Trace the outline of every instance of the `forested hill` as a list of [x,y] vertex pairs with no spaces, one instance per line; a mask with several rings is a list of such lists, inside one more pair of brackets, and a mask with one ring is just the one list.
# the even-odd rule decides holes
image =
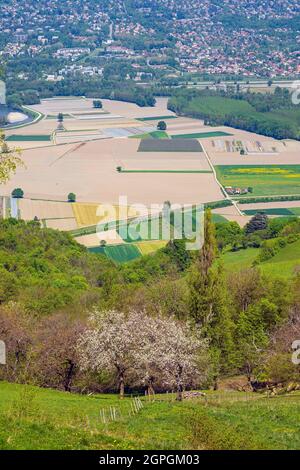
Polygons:
[[40,316],[63,310],[71,311],[79,314],[95,305],[100,305],[104,307],[126,307],[132,297],[131,290],[137,292],[142,284],[178,271],[176,264],[165,252],[156,257],[146,257],[139,263],[118,268],[111,263],[105,256],[92,254],[84,247],[76,242],[72,237],[65,233],[48,229],[41,228],[39,222],[25,222],[12,219],[0,220],[0,306],[12,301],[17,302],[30,314]]
[[107,259],[90,255],[85,248],[76,243],[70,236],[61,232],[41,229],[38,222],[26,222],[12,220],[0,220],[0,303],[4,304],[10,301],[20,302],[30,314],[48,314],[70,305],[74,307],[80,301],[82,305],[89,304],[96,299],[99,294],[100,288],[105,282],[105,278],[108,274],[110,266]]

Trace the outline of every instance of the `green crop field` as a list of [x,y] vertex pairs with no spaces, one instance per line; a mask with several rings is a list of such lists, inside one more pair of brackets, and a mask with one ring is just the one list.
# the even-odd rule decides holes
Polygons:
[[223,216],[219,214],[214,214],[213,212],[212,217],[212,221],[215,223],[228,223],[228,220]]
[[148,117],[140,118],[136,118],[136,120],[144,122],[151,121],[157,121],[164,120],[175,119],[178,117],[173,115],[172,115],[169,115],[165,116],[158,116]]
[[115,264],[121,264],[129,262],[139,258],[143,255],[138,247],[139,246],[132,243],[123,243],[125,244],[112,245],[108,245],[104,247],[99,246],[87,249],[92,253],[99,254],[103,254]]
[[133,244],[119,244],[121,245],[116,245],[106,246],[104,249],[104,254],[111,260],[116,264],[120,264],[128,262],[136,259],[140,257],[141,257],[141,253],[137,247]]
[[[104,254],[116,264],[126,263],[134,260],[142,256],[150,254],[164,247],[170,239],[179,239],[186,238],[192,241],[199,229],[199,224],[203,223],[201,219],[202,208],[193,207],[193,209],[186,209],[184,214],[179,215],[171,212],[170,219],[170,223],[165,228],[163,232],[162,215],[140,221],[133,220],[128,222],[118,221],[116,225],[117,231],[120,236],[123,240],[124,244],[102,246],[93,247],[88,249],[91,253]],[[216,223],[228,223],[227,219],[221,215],[217,214],[213,214],[213,221]],[[99,230],[104,231],[109,229],[114,222],[108,224],[104,224]],[[78,230],[74,232],[76,236],[83,235]]]
[[287,216],[291,216],[295,215],[293,210],[292,209],[282,208],[268,208],[266,209],[258,209],[244,210],[245,215],[250,216],[257,214],[258,212],[262,212],[268,215]]
[[[300,165],[266,165],[268,166],[258,165],[243,166],[233,165],[229,165],[225,166],[216,166],[216,170],[219,181],[221,182],[223,186],[230,186],[243,188],[252,187],[254,192],[247,195],[249,196],[290,195],[295,195],[300,194]],[[248,196],[243,195],[243,199]]]
[[153,253],[160,249],[165,247],[167,243],[167,241],[163,241],[159,240],[157,241],[153,240],[155,241],[146,241],[140,242],[134,245],[139,249],[139,250],[142,256],[148,255]]
[[179,170],[157,170],[153,169],[149,170],[137,170],[139,169],[133,170],[127,170],[123,168],[122,168],[120,172],[121,173],[166,173],[185,174],[201,174],[212,173],[212,171],[208,170],[183,170],[185,169]]
[[[207,400],[197,399],[180,403],[175,401],[173,395],[158,395],[153,402],[149,402],[145,397],[141,397],[143,408],[133,415],[131,409],[132,398],[128,397],[120,401],[116,395],[105,394],[89,396],[79,395],[2,382],[0,386],[0,450],[7,450],[56,450],[90,450],[124,450],[137,449],[146,450],[193,449],[197,450],[256,449],[300,449],[300,393],[290,394],[286,397],[267,398],[258,394],[249,394],[234,392],[207,392]],[[118,411],[117,418],[114,422],[109,418],[111,405]],[[100,411],[105,413],[106,424],[100,418]]]
[[8,142],[46,142],[51,141],[51,135],[20,135],[15,134],[13,135],[7,136],[5,140]]
[[211,132],[206,132],[186,134],[174,135],[171,136],[172,139],[184,138],[193,139],[204,139],[218,137],[227,136],[231,136],[232,134],[220,131],[215,131]]
[[148,139],[169,139],[169,138],[168,134],[164,131],[160,131],[159,130],[151,132],[142,134],[141,134],[129,136],[129,138],[139,139],[143,140]]

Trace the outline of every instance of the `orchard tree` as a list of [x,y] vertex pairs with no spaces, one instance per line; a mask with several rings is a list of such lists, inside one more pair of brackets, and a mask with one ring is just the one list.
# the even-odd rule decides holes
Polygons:
[[[207,367],[202,368],[201,363],[208,365],[207,354],[207,349],[208,345],[207,341],[200,337],[200,331],[194,332],[190,328],[186,323],[180,322],[174,319],[161,317],[156,319],[155,331],[154,335],[156,336],[155,351],[153,352],[154,362],[164,374],[166,383],[176,387],[177,393],[177,400],[182,402],[183,396],[183,391],[186,385],[191,384],[197,385],[205,380],[207,375]],[[207,358],[203,362],[203,356]]]
[[[143,311],[139,312],[132,311],[126,315],[115,311],[104,313],[94,313],[91,318],[89,328],[81,335],[78,345],[82,370],[103,371],[115,371],[117,375],[120,397],[124,397],[125,380],[134,375],[138,382],[146,385],[149,394],[154,394],[154,381],[159,378],[164,383],[177,388],[177,399],[181,401],[183,397],[183,390],[185,385],[199,382],[204,378],[205,374],[200,366],[201,358],[207,352],[207,344],[205,340],[195,336],[186,324],[173,319],[160,316],[148,317]],[[208,364],[207,357],[204,363]]]
[[124,399],[126,373],[133,368],[136,363],[135,356],[140,345],[140,335],[139,330],[142,319],[141,315],[133,314],[126,315],[123,313],[115,311],[110,311],[105,313],[96,312],[91,316],[89,328],[83,334],[79,340],[78,346],[81,359],[81,366],[83,370],[103,371],[104,370],[117,372],[117,376],[120,398]]

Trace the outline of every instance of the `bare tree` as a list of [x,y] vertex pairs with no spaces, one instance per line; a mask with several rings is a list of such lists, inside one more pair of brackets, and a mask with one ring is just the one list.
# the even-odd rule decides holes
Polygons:
[[78,363],[79,359],[76,344],[79,337],[84,332],[84,324],[79,320],[73,320],[68,314],[57,314],[40,322],[34,337],[34,346],[33,351],[35,359],[34,364],[34,374],[41,386],[58,388],[70,392],[74,378],[79,370]]
[[7,380],[22,382],[27,379],[29,363],[29,359],[32,342],[31,332],[32,324],[31,325],[28,317],[17,304],[13,304],[10,306],[2,307],[0,311],[0,338],[5,343],[7,355],[6,360],[6,365],[1,368],[1,376]]

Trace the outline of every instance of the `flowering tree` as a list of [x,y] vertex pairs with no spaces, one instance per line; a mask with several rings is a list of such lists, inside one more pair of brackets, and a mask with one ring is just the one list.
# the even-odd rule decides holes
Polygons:
[[182,400],[182,394],[184,386],[187,382],[195,382],[195,378],[201,380],[205,376],[199,365],[200,355],[206,352],[207,345],[205,341],[194,337],[187,325],[172,319],[163,317],[149,317],[143,312],[131,312],[127,315],[113,310],[104,314],[94,313],[90,320],[90,327],[81,335],[78,346],[81,358],[81,368],[98,371],[114,369],[117,373],[120,394],[120,398],[124,398],[124,391],[126,374],[130,371],[134,371],[141,381],[147,384],[148,393],[154,393],[154,381],[159,376],[163,376],[164,382],[177,387],[178,400]]
[[[198,383],[202,381],[206,378],[207,367],[202,367],[201,362],[207,351],[208,345],[206,340],[200,338],[198,329],[197,335],[192,331],[187,324],[178,321],[174,319],[168,319],[160,318],[155,321],[157,321],[160,340],[157,345],[156,354],[157,363],[159,367],[164,373],[166,382],[173,386],[176,386],[177,392],[177,400],[182,402],[183,396],[183,392],[184,386],[188,383]],[[209,361],[204,361],[207,366]]]
[[137,313],[126,315],[123,313],[115,311],[111,311],[104,313],[95,312],[90,319],[90,327],[80,336],[78,348],[80,352],[82,369],[90,369],[95,371],[108,370],[115,370],[117,374],[120,396],[121,400],[124,396],[125,378],[126,372],[134,366],[135,362],[135,356],[140,345],[139,324],[140,317]]

